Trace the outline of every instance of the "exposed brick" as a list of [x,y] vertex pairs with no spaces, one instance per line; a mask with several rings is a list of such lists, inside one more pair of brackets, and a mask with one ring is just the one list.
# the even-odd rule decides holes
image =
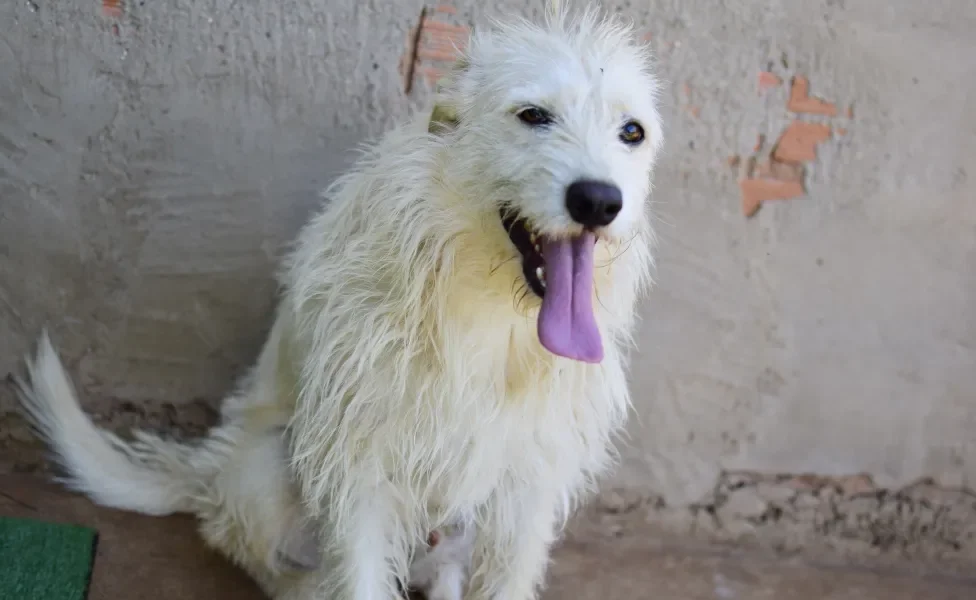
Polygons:
[[[417,26],[410,31],[407,50],[401,62],[401,70],[404,75],[404,91],[409,95],[415,76],[420,76],[429,84],[433,85],[442,77],[447,64],[456,61],[467,42],[470,31],[467,27],[430,19],[427,9],[422,9]],[[458,11],[448,5],[439,5],[431,11],[453,15]]]
[[756,141],[753,148],[753,152],[756,153],[760,152],[765,142],[765,134],[758,134]]
[[758,80],[758,88],[760,93],[767,91],[767,90],[778,86],[782,83],[782,79],[776,75],[772,73],[764,71],[759,73]]
[[786,181],[803,182],[804,169],[802,165],[790,163],[784,163],[770,158],[759,163],[756,167],[756,177],[764,179],[774,179],[782,181]]
[[833,117],[837,115],[837,109],[835,104],[827,102],[821,99],[809,96],[809,82],[804,76],[795,76],[792,81],[789,99],[787,103],[788,110],[795,113],[803,113],[824,115]]
[[103,0],[102,5],[102,12],[103,16],[111,18],[121,18],[124,13],[124,5],[122,0]]
[[816,160],[816,145],[830,138],[831,128],[825,124],[810,123],[794,120],[783,133],[777,143],[772,155],[776,160],[784,162],[801,163]]
[[786,200],[801,196],[805,193],[801,182],[759,178],[748,178],[740,181],[741,200],[742,212],[747,217],[754,215],[764,202],[772,200]]

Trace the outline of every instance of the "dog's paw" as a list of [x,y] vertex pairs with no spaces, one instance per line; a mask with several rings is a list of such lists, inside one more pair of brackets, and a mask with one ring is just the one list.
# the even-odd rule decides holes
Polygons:
[[431,532],[427,542],[427,546],[420,551],[412,563],[407,596],[408,600],[461,600],[473,549],[473,533],[470,527],[450,526]]

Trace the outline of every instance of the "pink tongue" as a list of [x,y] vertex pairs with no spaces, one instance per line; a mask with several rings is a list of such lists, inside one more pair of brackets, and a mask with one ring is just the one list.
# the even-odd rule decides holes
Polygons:
[[604,355],[601,337],[595,319],[592,305],[595,237],[591,232],[584,232],[580,237],[569,240],[544,240],[542,250],[545,266],[546,289],[538,319],[538,333],[540,341],[547,350],[559,356],[590,363],[600,363]]

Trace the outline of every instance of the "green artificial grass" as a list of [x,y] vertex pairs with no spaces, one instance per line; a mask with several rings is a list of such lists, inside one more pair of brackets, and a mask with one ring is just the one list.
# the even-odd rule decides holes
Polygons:
[[31,520],[0,517],[0,600],[86,600],[97,536],[96,530],[74,525],[64,525]]

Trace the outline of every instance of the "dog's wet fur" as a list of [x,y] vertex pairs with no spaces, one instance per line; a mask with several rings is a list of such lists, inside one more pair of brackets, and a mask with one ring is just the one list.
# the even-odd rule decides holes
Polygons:
[[549,1],[543,22],[509,21],[475,33],[461,58],[442,82],[432,112],[387,133],[324,193],[328,200],[300,233],[279,274],[283,292],[271,332],[255,366],[222,405],[222,422],[201,439],[187,444],[138,431],[130,442],[97,428],[81,410],[70,382],[46,334],[29,364],[30,380],[17,383],[26,411],[67,471],[66,483],[100,504],[153,515],[185,512],[197,515],[204,540],[247,570],[275,600],[391,600],[403,589],[417,589],[431,600],[475,599],[528,600],[538,596],[551,546],[566,518],[614,461],[613,440],[624,424],[630,402],[625,372],[635,323],[635,303],[650,280],[652,240],[649,194],[662,134],[650,57],[629,26],[593,10],[572,13]]

